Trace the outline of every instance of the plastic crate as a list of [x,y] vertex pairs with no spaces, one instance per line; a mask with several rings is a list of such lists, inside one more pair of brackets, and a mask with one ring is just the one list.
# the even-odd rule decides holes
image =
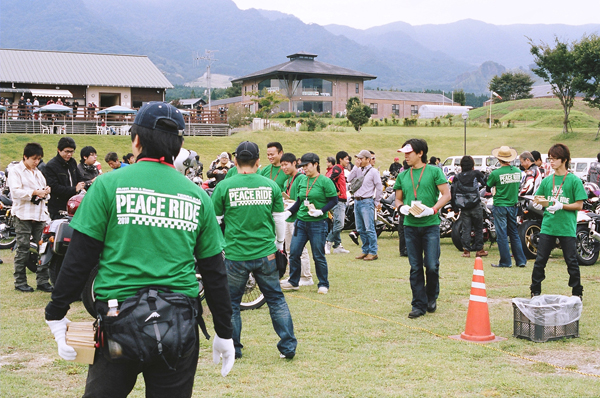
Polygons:
[[513,336],[519,338],[527,339],[536,342],[544,342],[566,338],[572,338],[579,337],[579,322],[578,320],[565,325],[557,326],[547,326],[537,325],[533,323],[521,312],[517,306],[513,303],[514,317],[514,329]]

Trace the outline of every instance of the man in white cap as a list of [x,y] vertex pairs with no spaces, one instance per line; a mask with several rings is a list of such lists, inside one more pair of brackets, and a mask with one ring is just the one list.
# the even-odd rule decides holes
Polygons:
[[207,178],[215,178],[215,185],[219,182],[224,179],[230,169],[234,166],[229,157],[228,152],[223,152],[219,155],[218,162],[214,163],[210,170],[207,173]]
[[510,164],[517,156],[517,151],[507,146],[502,146],[492,151],[492,155],[499,160],[501,167],[493,171],[486,182],[489,187],[495,187],[493,214],[497,237],[498,248],[500,255],[500,260],[498,264],[490,264],[494,267],[511,267],[511,250],[509,249],[508,238],[510,236],[510,245],[512,249],[512,254],[518,267],[525,267],[527,260],[523,251],[517,228],[517,205],[521,179],[521,172],[518,168]]
[[[446,178],[440,168],[427,164],[428,145],[424,139],[411,139],[406,141],[398,152],[403,152],[410,168],[399,174],[394,185],[396,193],[396,206],[404,216],[404,232],[408,257],[410,265],[410,281],[412,293],[412,309],[408,316],[410,318],[418,318],[428,312],[432,313],[436,311],[437,307],[436,301],[439,295],[440,219],[437,213],[451,198],[450,192]],[[408,211],[417,201],[420,202],[421,213],[415,215]]]

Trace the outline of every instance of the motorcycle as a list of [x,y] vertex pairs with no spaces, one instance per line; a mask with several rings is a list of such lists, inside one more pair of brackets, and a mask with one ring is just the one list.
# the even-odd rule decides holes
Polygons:
[[10,249],[14,247],[16,243],[16,236],[14,222],[11,212],[12,206],[12,200],[4,195],[0,195],[0,249]]

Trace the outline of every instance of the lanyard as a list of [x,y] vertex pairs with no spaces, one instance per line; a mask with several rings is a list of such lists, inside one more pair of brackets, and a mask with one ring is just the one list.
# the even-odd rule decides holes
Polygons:
[[164,161],[164,157],[158,158],[160,159],[149,158],[145,157],[145,158],[138,159],[137,161],[147,161],[160,163],[171,167],[175,169],[174,165],[171,164]]
[[281,165],[277,173],[276,174],[275,179],[273,179],[272,175],[273,167],[274,167],[276,166],[272,166],[270,170],[270,179],[276,181],[278,176],[281,171]]
[[554,196],[555,180],[555,178],[556,174],[553,174],[553,182],[552,197],[556,200],[554,201],[558,201],[558,197],[561,191],[563,185],[567,177],[568,173],[568,171],[563,178],[562,182],[556,194],[556,196]]
[[424,171],[426,167],[426,164],[425,164],[420,174],[416,188],[414,184],[413,172],[413,168],[411,166],[410,171],[411,181],[412,183],[414,196],[414,200],[417,200],[417,191],[420,185],[421,179],[423,175]]
[[309,189],[309,182],[310,178],[307,178],[307,187],[306,196],[306,200],[308,200],[308,196],[310,191],[313,187],[320,175],[319,173],[316,178],[314,180],[312,184]]
[[297,173],[292,177],[291,181],[290,181],[285,193],[289,196],[291,189],[292,186],[296,177],[297,177],[298,173]]

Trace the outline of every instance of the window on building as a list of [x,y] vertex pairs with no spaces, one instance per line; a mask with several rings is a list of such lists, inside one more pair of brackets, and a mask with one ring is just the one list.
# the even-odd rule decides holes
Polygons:
[[359,83],[356,83],[355,88],[355,93],[358,94],[359,94]]
[[411,105],[411,116],[415,116],[418,115],[418,105]]
[[369,105],[372,111],[372,115],[377,115],[378,113],[378,104],[376,103],[372,103]]
[[301,95],[306,96],[332,96],[332,89],[333,85],[332,82],[324,79],[316,78],[309,78],[301,80]]
[[399,104],[392,104],[392,114],[393,114],[397,116],[399,116]]
[[293,112],[304,112],[325,113],[332,113],[332,102],[328,101],[293,101]]

